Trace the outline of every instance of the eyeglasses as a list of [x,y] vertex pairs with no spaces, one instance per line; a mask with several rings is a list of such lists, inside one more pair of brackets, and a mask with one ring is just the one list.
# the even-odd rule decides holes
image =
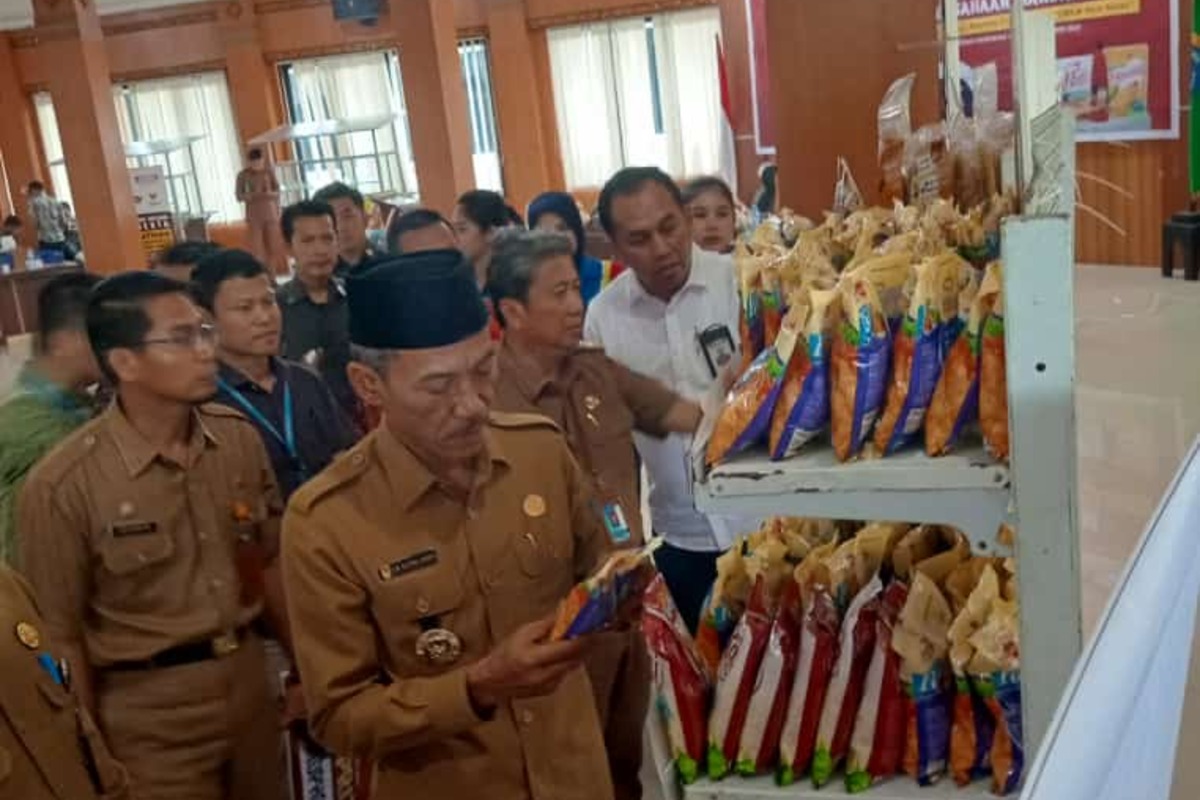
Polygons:
[[154,345],[167,345],[182,349],[187,348],[198,351],[204,348],[216,347],[219,338],[217,328],[211,324],[202,324],[193,328],[180,329],[168,336],[152,339],[146,339],[141,342],[141,346]]

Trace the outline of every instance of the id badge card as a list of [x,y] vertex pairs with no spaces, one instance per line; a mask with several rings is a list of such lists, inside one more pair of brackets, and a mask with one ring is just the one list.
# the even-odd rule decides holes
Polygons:
[[707,364],[711,377],[716,378],[723,368],[732,361],[737,350],[732,334],[726,325],[714,324],[696,335]]
[[615,498],[602,498],[597,500],[603,522],[611,542],[617,546],[626,546],[632,543],[633,535],[622,506],[619,500]]

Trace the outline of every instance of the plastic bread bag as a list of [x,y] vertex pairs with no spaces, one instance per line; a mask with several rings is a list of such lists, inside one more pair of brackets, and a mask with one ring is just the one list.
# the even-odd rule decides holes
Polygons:
[[722,652],[745,608],[751,588],[751,583],[747,573],[744,555],[744,542],[740,540],[717,559],[717,575],[700,617],[696,634],[697,650],[709,675],[716,675]]
[[804,445],[826,430],[829,424],[829,364],[830,338],[828,334],[830,307],[838,296],[833,291],[801,291],[794,294],[784,325],[798,332],[797,342],[788,366],[772,417],[768,439],[771,460],[779,460],[795,456]]
[[744,244],[739,244],[734,253],[735,268],[738,276],[739,292],[741,306],[739,318],[739,338],[742,350],[742,359],[741,370],[745,371],[762,351],[764,346],[764,332],[762,314],[761,275],[761,256],[751,252]]
[[767,646],[762,658],[758,677],[747,713],[739,744],[735,767],[739,774],[746,776],[769,773],[777,763],[782,731],[793,686],[800,654],[800,643],[803,615],[799,586],[794,580],[789,580],[783,590],[770,630]]
[[705,458],[707,466],[712,466],[737,453],[750,447],[766,437],[777,400],[783,385],[783,378],[797,342],[795,332],[781,331],[775,345],[764,350],[731,387],[707,445]]
[[851,172],[848,164],[844,158],[839,157],[837,164],[837,179],[832,209],[835,214],[844,216],[860,209],[864,204],[862,194]]
[[759,674],[759,670],[770,636],[771,618],[765,581],[761,576],[755,583],[745,612],[739,621],[721,658],[714,690],[712,711],[709,719],[707,757],[707,775],[717,781],[728,774],[736,765],[739,743]]
[[[939,379],[925,416],[925,449],[929,456],[945,455],[953,449],[966,426],[977,418],[979,411],[979,382],[980,352],[982,329],[996,296],[990,293],[985,294],[981,285],[978,292],[968,275],[959,297],[960,321],[954,325],[959,329],[958,335],[948,347]],[[961,322],[963,307],[969,308],[965,323]],[[943,338],[944,343],[949,337],[949,330]]]
[[835,549],[832,542],[815,549],[796,570],[795,577],[802,597],[803,613],[796,675],[788,701],[780,742],[780,764],[776,780],[782,785],[791,785],[808,769],[814,753],[819,725],[831,676],[838,658],[840,617],[830,589],[830,579],[823,561]]
[[985,559],[977,559],[965,564],[947,579],[947,591],[949,595],[951,585],[961,585],[962,580],[977,571],[979,576],[976,584],[956,614],[947,634],[950,664],[955,678],[955,687],[950,746],[950,771],[956,783],[961,786],[991,773],[991,759],[996,730],[995,717],[972,685],[972,675],[988,665],[974,663],[976,652],[971,640],[974,633],[983,626],[994,602],[1000,595],[1000,581],[992,563]]
[[817,789],[827,784],[848,753],[853,728],[861,701],[875,643],[876,625],[883,586],[878,573],[854,598],[841,624],[839,652],[824,702],[811,769],[812,782]]
[[640,548],[622,550],[612,553],[594,574],[574,587],[559,605],[554,626],[550,635],[550,641],[559,641],[601,632],[619,625],[631,617],[630,607],[637,605],[656,572],[651,554],[662,544],[662,539],[655,539]]
[[837,458],[843,462],[856,458],[869,435],[883,404],[890,354],[890,337],[887,322],[874,287],[869,279],[861,275],[846,275],[839,286],[838,325],[831,347],[831,391],[830,404],[832,441]]
[[984,442],[990,454],[996,459],[1007,460],[1009,456],[1009,428],[1002,281],[1002,267],[999,261],[988,265],[980,291],[981,296],[995,296],[991,311],[983,326],[979,373],[979,413]]
[[651,661],[653,703],[664,726],[672,757],[681,782],[688,784],[696,781],[705,752],[707,712],[711,690],[710,681],[684,623],[671,597],[662,575],[653,579],[645,594],[642,627]]
[[864,791],[874,784],[895,774],[902,763],[905,746],[906,707],[901,686],[901,657],[893,648],[893,634],[908,595],[908,587],[904,582],[896,580],[889,584],[881,596],[876,624],[875,642],[850,742],[845,779],[847,791],[853,793]]
[[774,345],[780,330],[786,308],[779,268],[775,266],[767,266],[761,272],[761,303],[763,327],[763,347],[770,347]]
[[877,119],[878,127],[878,160],[881,173],[880,190],[885,206],[897,200],[904,201],[907,195],[904,178],[904,155],[908,140],[912,133],[911,114],[911,95],[917,74],[912,73],[895,81],[888,89],[878,109]]
[[923,786],[935,784],[946,771],[950,749],[952,695],[950,691],[947,633],[952,620],[951,609],[934,578],[918,567],[913,573],[908,596],[892,638],[892,648],[901,657],[901,679],[904,693],[908,699],[905,729],[906,742],[903,766],[905,772]]
[[946,123],[936,123],[922,128],[909,138],[905,151],[904,170],[908,192],[907,197],[909,203],[920,206],[926,205],[940,198],[954,197],[954,161],[950,151]]

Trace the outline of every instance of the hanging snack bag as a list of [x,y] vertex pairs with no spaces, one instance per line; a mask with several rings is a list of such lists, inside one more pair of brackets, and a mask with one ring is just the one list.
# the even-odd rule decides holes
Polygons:
[[761,273],[762,316],[764,335],[763,341],[764,347],[770,347],[774,345],[779,334],[786,308],[779,268],[775,266],[766,266]]
[[984,442],[990,454],[996,459],[1007,460],[1009,456],[1009,429],[1004,322],[1004,310],[1002,286],[1002,266],[1000,262],[994,262],[987,267],[980,294],[995,297],[991,312],[983,326],[980,361],[979,413]]
[[848,753],[850,742],[875,644],[876,627],[883,585],[878,573],[854,598],[841,624],[839,655],[827,691],[818,731],[810,776],[816,789],[825,786]]
[[739,335],[742,351],[742,361],[740,371],[746,371],[764,348],[764,332],[762,312],[761,275],[761,256],[751,252],[744,244],[739,244],[734,255],[735,267],[738,277],[741,308],[739,318]]
[[664,579],[659,575],[654,578],[645,594],[642,627],[651,661],[653,698],[666,732],[668,743],[680,779],[685,785],[694,782],[698,777],[701,761],[705,753],[707,712],[711,688],[709,679],[685,625],[670,595]]
[[907,196],[904,173],[904,156],[908,141],[912,133],[911,112],[911,95],[917,74],[912,73],[895,81],[888,89],[879,107],[877,116],[878,128],[878,157],[881,174],[880,189],[884,205],[889,206],[895,201],[904,201]]
[[908,586],[903,582],[895,579],[884,591],[879,605],[874,650],[871,655],[861,702],[854,725],[847,762],[845,780],[847,791],[853,793],[864,791],[874,784],[895,774],[900,766],[905,746],[906,707],[900,681],[901,659],[893,647],[893,634],[908,596]]
[[831,348],[831,427],[834,450],[839,460],[844,462],[856,457],[867,439],[883,402],[890,356],[888,327],[874,287],[869,279],[861,275],[848,275],[843,278],[838,290],[840,296],[838,324]]
[[837,296],[833,291],[802,291],[792,295],[791,307],[783,325],[801,332],[786,371],[779,398],[773,412],[769,436],[769,451],[772,461],[794,456],[805,444],[825,430],[829,424],[829,359],[830,341],[827,330],[830,306]]
[[761,576],[754,584],[747,608],[738,623],[721,658],[715,686],[712,711],[709,720],[707,756],[707,775],[715,780],[723,778],[735,766],[742,729],[745,723],[760,666],[770,635],[771,621],[765,581]]
[[740,540],[717,559],[717,575],[700,617],[696,634],[697,650],[710,677],[716,675],[724,648],[745,608],[751,588],[744,557],[744,542]]
[[776,403],[783,385],[783,378],[797,342],[795,332],[789,331],[780,334],[774,346],[763,351],[731,388],[715,425],[706,450],[706,464],[711,466],[755,444],[765,437],[769,428]]
[[767,773],[777,764],[781,735],[794,682],[800,654],[800,642],[803,617],[799,585],[793,580],[788,580],[771,626],[767,647],[762,659],[757,683],[749,705],[738,749],[736,769],[739,774],[747,776]]

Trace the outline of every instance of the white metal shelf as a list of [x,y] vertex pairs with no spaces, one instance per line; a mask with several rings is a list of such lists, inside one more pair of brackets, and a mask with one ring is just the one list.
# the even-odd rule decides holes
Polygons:
[[820,789],[814,789],[809,781],[802,781],[787,787],[778,787],[770,776],[750,779],[732,777],[720,782],[702,780],[685,788],[683,794],[686,800],[827,800],[831,798],[855,797],[864,800],[981,800],[994,797],[990,792],[990,781],[982,780],[960,788],[949,777],[930,787],[921,787],[905,776],[898,776],[855,795],[847,792],[839,774],[836,781]]

